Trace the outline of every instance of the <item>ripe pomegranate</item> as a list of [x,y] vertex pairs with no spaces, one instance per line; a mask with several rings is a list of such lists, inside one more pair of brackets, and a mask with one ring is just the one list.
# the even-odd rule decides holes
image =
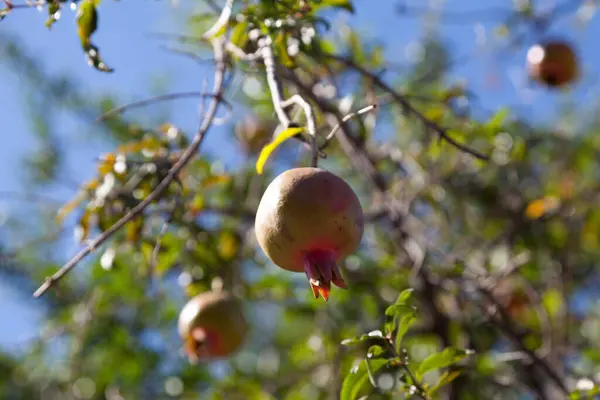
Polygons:
[[249,328],[239,301],[227,292],[212,291],[202,293],[190,299],[180,312],[178,323],[179,336],[184,340],[184,349],[190,361],[192,362],[215,357],[225,357],[235,352],[241,347]]
[[578,59],[572,46],[564,41],[555,40],[545,42],[534,46],[530,48],[527,54],[527,67],[530,78],[551,87],[559,87],[571,83],[577,78],[578,72]]
[[360,243],[364,228],[363,212],[358,198],[349,185],[341,178],[327,171],[317,168],[295,168],[282,173],[269,184],[258,206],[255,223],[255,232],[260,246],[273,263],[286,270],[306,273],[315,298],[322,296],[327,302],[332,282],[340,288],[347,288],[336,264],[356,250]]

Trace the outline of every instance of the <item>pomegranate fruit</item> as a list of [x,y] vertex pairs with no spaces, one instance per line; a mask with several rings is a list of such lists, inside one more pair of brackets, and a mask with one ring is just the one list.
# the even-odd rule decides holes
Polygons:
[[346,287],[337,264],[358,248],[363,234],[364,226],[363,212],[358,198],[350,186],[341,178],[327,171],[317,168],[296,168],[285,171],[274,179],[267,188],[258,206],[255,223],[255,231],[259,245],[272,262],[281,268],[295,272],[304,272],[307,276],[315,298],[322,296],[327,302],[332,282],[341,289]]
[[184,350],[191,362],[196,362],[202,359],[225,357],[237,351],[242,345],[248,330],[248,326],[239,301],[227,292],[220,292],[213,291],[201,293],[189,300],[180,312],[178,323],[179,336],[184,340]]
[[566,42],[555,40],[536,45],[530,48],[527,54],[527,67],[530,78],[551,87],[558,87],[563,86],[572,82],[577,78],[578,72],[578,59],[572,46]]

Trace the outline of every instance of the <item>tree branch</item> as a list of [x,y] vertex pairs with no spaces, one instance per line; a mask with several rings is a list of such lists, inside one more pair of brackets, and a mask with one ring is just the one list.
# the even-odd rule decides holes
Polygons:
[[312,107],[303,97],[298,94],[292,96],[288,99],[286,101],[282,102],[282,106],[286,108],[293,104],[298,105],[303,111],[307,120],[307,130],[311,138],[311,167],[317,167],[319,151],[317,142],[316,137],[316,122],[314,114]]
[[[97,118],[95,122],[101,122],[116,114],[119,114],[131,109],[138,108],[153,104],[160,102],[190,97],[195,98],[199,97],[206,98],[215,97],[215,94],[211,93],[206,93],[195,91],[189,92],[181,92],[155,96],[153,97],[133,102],[114,108],[106,112]],[[230,104],[223,99],[219,100],[227,106],[228,110],[231,111],[232,107]]]
[[396,91],[386,83],[379,77],[356,63],[352,60],[344,57],[332,54],[326,54],[325,56],[341,63],[355,70],[360,74],[372,81],[375,86],[390,94],[394,101],[400,105],[405,111],[411,114],[419,120],[426,127],[434,131],[444,140],[456,148],[481,160],[489,161],[490,157],[457,141],[448,134],[447,130],[429,119],[412,106],[410,102],[402,95]]
[[307,132],[310,137],[311,159],[311,166],[316,167],[320,153],[317,142],[316,130],[317,131],[314,112],[309,102],[304,99],[301,95],[295,94],[288,99],[284,100],[282,96],[282,90],[280,81],[277,75],[277,67],[272,47],[272,40],[268,35],[257,40],[259,48],[256,53],[247,54],[241,49],[231,44],[226,45],[226,49],[235,56],[245,61],[253,61],[261,57],[264,64],[266,77],[275,113],[280,124],[286,129],[290,127],[294,124],[290,119],[285,109],[293,105],[299,106],[304,112],[307,122]]
[[190,144],[165,177],[146,198],[102,234],[92,241],[54,274],[46,279],[44,283],[34,292],[33,297],[41,297],[45,292],[68,273],[80,262],[88,255],[94,251],[109,238],[127,223],[140,214],[167,189],[174,180],[178,174],[193,158],[199,148],[212,124],[221,103],[224,87],[225,65],[223,48],[224,44],[223,38],[212,41],[215,54],[216,66],[213,88],[213,99],[208,108],[205,116],[195,136]]
[[332,129],[326,138],[324,143],[320,146],[319,150],[324,150],[328,145],[331,140],[339,130],[343,124],[347,123],[351,119],[371,111],[377,108],[377,104],[373,104],[362,108],[355,112],[351,112],[343,117],[341,122],[337,123]]

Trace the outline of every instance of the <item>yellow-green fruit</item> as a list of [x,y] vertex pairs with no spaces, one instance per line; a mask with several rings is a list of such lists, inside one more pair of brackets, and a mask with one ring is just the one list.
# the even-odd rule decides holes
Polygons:
[[265,254],[278,266],[289,271],[306,273],[315,297],[322,296],[327,301],[332,281],[338,287],[345,288],[337,263],[355,251],[359,245],[364,231],[364,216],[359,200],[350,186],[341,178],[327,171],[317,168],[296,168],[285,171],[273,180],[264,193],[257,210],[255,224],[255,231],[258,242]]
[[578,58],[572,46],[566,42],[560,41],[549,41],[544,43],[536,45],[530,48],[527,54],[527,67],[530,78],[551,87],[560,87],[571,83],[576,80],[578,73]]
[[246,337],[249,327],[244,315],[241,304],[237,299],[227,292],[220,292],[213,291],[201,293],[189,300],[180,313],[178,323],[178,331],[180,336],[185,342],[185,351],[191,361],[196,361],[204,359],[226,357],[240,349]]
[[252,154],[258,153],[266,144],[270,142],[276,127],[276,124],[265,120],[261,120],[254,116],[248,116],[235,124],[235,134],[240,141],[245,151]]

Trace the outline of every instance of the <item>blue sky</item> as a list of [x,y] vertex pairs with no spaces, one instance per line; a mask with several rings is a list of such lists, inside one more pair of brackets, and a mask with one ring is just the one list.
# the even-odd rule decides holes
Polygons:
[[[205,77],[210,78],[212,71],[181,57],[170,54],[160,48],[161,42],[148,35],[154,32],[181,33],[184,19],[191,5],[173,7],[172,3],[165,1],[121,1],[104,0],[100,6],[100,26],[93,40],[100,48],[105,61],[116,70],[113,74],[101,74],[86,66],[75,32],[74,13],[67,9],[49,32],[44,25],[46,14],[32,9],[18,9],[0,23],[0,33],[18,36],[27,51],[40,59],[50,74],[68,73],[80,83],[83,90],[93,93],[117,92],[124,103],[145,98],[152,94],[152,82],[163,81],[168,92],[200,90]],[[596,73],[600,60],[596,42],[600,34],[600,24],[597,18],[585,29],[575,29],[570,19],[558,25],[553,32],[570,38],[578,43],[586,74],[572,94],[557,94],[534,88],[530,93],[519,87],[523,82],[525,47],[504,58],[492,57],[493,48],[489,42],[482,48],[476,45],[476,41],[493,35],[493,29],[501,20],[501,14],[488,13],[478,26],[477,21],[440,25],[442,36],[451,45],[455,55],[468,59],[455,67],[451,77],[468,81],[470,89],[479,95],[482,110],[493,110],[504,105],[517,106],[520,114],[550,123],[553,106],[564,98],[574,96],[583,104],[588,104],[597,93]],[[6,68],[0,59],[0,114],[4,139],[0,153],[0,191],[20,191],[22,175],[17,168],[21,157],[34,145],[20,83],[16,75]],[[364,37],[371,37],[385,42],[388,56],[395,62],[406,64],[416,48],[415,43],[423,32],[422,19],[399,17],[394,11],[394,1],[355,0],[360,18],[340,13],[334,19],[349,21],[360,29]],[[63,142],[68,143],[71,150],[67,168],[70,180],[80,182],[92,176],[95,156],[110,149],[103,141],[90,142],[88,137],[77,133],[90,128],[88,124],[70,117],[61,117],[59,133]],[[0,329],[0,344],[13,348],[23,344],[32,333],[32,327],[38,317],[33,299],[17,297],[11,289],[0,285],[0,320],[13,322]],[[190,133],[196,128],[199,120],[198,105],[195,100],[181,100],[172,104],[173,120]],[[232,161],[232,147],[222,127],[216,127],[210,134],[203,151],[219,151],[228,161]],[[454,14],[467,10],[481,10],[476,2],[464,0],[447,0],[445,9]],[[485,7],[509,8],[513,2],[509,0],[485,0]],[[74,190],[66,187],[49,194],[62,199],[70,198]],[[75,243],[65,248],[62,257],[66,260],[76,249]],[[0,199],[0,208],[10,211],[16,204]],[[495,88],[485,84],[491,74],[496,74],[498,82]],[[408,4],[425,5],[425,1],[415,1]]]

